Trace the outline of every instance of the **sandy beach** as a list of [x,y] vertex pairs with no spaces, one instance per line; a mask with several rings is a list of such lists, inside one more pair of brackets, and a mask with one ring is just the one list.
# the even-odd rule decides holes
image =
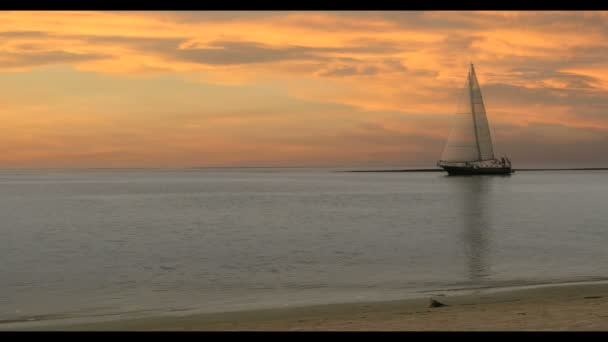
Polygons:
[[482,290],[466,294],[452,295],[448,293],[432,295],[434,299],[446,305],[441,307],[429,307],[430,297],[386,302],[341,304],[222,313],[156,317],[120,320],[82,324],[41,322],[27,326],[18,324],[4,324],[1,330],[130,331],[344,331],[510,331],[522,330],[526,331],[559,330],[597,331],[608,330],[608,283],[575,283],[519,289]]

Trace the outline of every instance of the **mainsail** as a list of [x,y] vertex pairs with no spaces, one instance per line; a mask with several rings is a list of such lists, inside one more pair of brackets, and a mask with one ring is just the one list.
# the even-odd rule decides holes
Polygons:
[[480,87],[474,69],[473,64],[471,64],[464,90],[461,96],[457,112],[454,116],[452,130],[448,139],[441,159],[448,162],[464,162],[488,160],[494,159],[492,140],[489,127]]

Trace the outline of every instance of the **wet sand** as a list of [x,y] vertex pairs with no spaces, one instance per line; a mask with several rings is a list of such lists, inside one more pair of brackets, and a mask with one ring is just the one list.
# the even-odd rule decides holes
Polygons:
[[150,331],[184,330],[205,331],[429,331],[452,331],[565,330],[593,331],[608,330],[608,283],[579,283],[520,289],[491,291],[485,290],[467,294],[452,295],[448,292],[431,296],[436,300],[447,305],[442,307],[429,307],[431,297],[383,302],[341,304],[209,314],[194,314],[118,320],[84,324],[39,322],[38,326],[8,325],[0,326],[2,330]]

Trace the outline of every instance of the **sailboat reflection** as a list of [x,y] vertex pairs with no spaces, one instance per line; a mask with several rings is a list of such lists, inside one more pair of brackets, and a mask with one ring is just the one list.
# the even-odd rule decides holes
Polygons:
[[462,234],[464,245],[468,271],[469,280],[473,283],[479,283],[484,281],[490,273],[490,267],[488,258],[490,250],[490,241],[491,227],[490,216],[487,211],[490,206],[485,205],[487,202],[492,179],[490,177],[478,176],[474,176],[461,179],[463,187],[463,192]]

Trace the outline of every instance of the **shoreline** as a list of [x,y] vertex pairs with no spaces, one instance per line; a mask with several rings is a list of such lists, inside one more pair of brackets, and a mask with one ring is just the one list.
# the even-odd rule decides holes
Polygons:
[[[422,297],[384,301],[330,304],[211,313],[176,313],[137,318],[117,318],[105,321],[83,322],[65,320],[12,323],[0,324],[0,330],[7,331],[43,330],[64,331],[276,331],[412,331],[439,330],[443,331],[472,330],[608,330],[608,281],[593,281],[501,288],[487,288],[475,290],[467,290],[465,294],[447,291]],[[447,306],[429,308],[431,298]]]

